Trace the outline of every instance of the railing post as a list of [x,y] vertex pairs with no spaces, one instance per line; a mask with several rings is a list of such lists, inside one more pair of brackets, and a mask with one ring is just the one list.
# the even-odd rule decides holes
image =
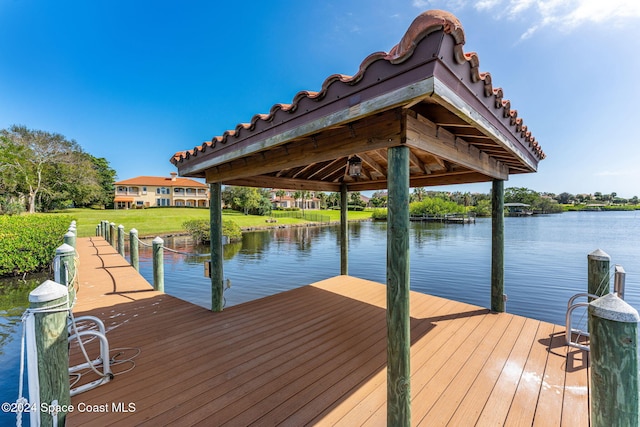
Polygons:
[[109,242],[111,246],[115,248],[116,244],[115,242],[116,236],[116,228],[115,223],[111,222],[109,225]]
[[163,238],[157,237],[152,240],[153,266],[153,277],[154,289],[160,292],[164,292],[164,282],[163,251],[163,242],[164,244]]
[[593,427],[616,426],[639,426],[638,346],[638,322],[640,318],[636,310],[615,294],[608,294],[591,302],[588,309],[589,316],[591,374],[591,421]]
[[602,296],[609,293],[610,283],[609,275],[610,263],[610,255],[599,249],[597,249],[588,255],[588,293],[595,295]]
[[129,235],[129,249],[131,265],[139,272],[139,251],[138,236],[138,232],[136,228],[131,228]]
[[74,231],[69,230],[64,236],[63,238],[63,242],[68,245],[74,248],[76,247],[76,235],[72,232]]
[[96,237],[100,236],[100,225],[98,225],[100,224],[96,225],[96,229],[95,234]]
[[119,254],[123,257],[125,256],[124,239],[124,227],[121,223],[118,227],[117,238],[118,238],[117,243],[117,249]]
[[76,271],[75,266],[75,249],[71,246],[65,243],[56,249],[56,255],[59,259],[59,263],[55,263],[54,279],[58,283],[67,286],[69,295],[70,302],[73,303],[75,296],[75,288],[74,284]]
[[72,222],[69,227],[68,230],[70,232],[72,232],[77,238],[77,227],[75,223],[76,222]]
[[31,405],[38,410],[31,412],[31,425],[39,425],[48,426],[65,424],[67,412],[62,411],[54,415],[47,410],[41,410],[43,406],[48,409],[54,405],[58,408],[64,409],[69,407],[70,403],[68,334],[67,329],[68,306],[69,300],[67,287],[48,279],[29,294],[30,312],[27,317],[27,354],[29,377],[29,400]]
[[109,239],[109,228],[108,223],[106,220],[102,220],[104,221],[101,221],[102,227],[102,236],[108,243]]
[[614,287],[614,291],[619,298],[624,299],[625,285],[626,277],[626,273],[624,269],[621,265],[615,265]]

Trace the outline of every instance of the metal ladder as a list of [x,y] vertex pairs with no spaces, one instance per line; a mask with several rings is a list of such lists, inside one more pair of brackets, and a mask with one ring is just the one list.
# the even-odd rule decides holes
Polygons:
[[[586,293],[577,293],[568,300],[565,322],[566,320],[566,332],[565,337],[566,341],[566,345],[586,351],[590,351],[590,347],[589,344],[583,344],[579,342],[580,337],[585,337],[589,338],[589,332],[578,329],[572,327],[572,314],[574,310],[580,307],[588,307],[591,301],[600,297],[601,296],[597,295]],[[625,281],[626,272],[621,265],[615,265],[614,286],[614,292],[619,298],[624,299]],[[578,299],[585,297],[589,298],[589,302],[574,302]],[[577,335],[576,341],[573,341],[574,334]]]

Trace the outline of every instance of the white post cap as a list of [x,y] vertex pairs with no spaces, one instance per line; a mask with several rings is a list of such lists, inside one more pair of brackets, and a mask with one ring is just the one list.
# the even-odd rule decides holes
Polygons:
[[35,303],[39,303],[53,301],[60,298],[68,296],[68,291],[67,287],[60,284],[54,281],[50,280],[46,280],[29,294],[29,302]]

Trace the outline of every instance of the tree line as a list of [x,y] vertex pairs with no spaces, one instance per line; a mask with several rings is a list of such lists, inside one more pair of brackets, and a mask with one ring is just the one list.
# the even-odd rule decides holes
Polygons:
[[0,130],[0,213],[9,214],[17,214],[25,212],[49,211],[69,207],[86,207],[94,205],[107,206],[113,205],[114,185],[116,174],[105,158],[97,158],[84,151],[75,140],[69,140],[61,134],[29,129],[21,125],[14,125],[6,129]]
[[[603,203],[623,205],[637,205],[638,198],[623,199],[616,197],[616,192],[606,196],[596,192],[592,195],[572,195],[568,193],[561,193],[557,195],[552,193],[543,193],[524,187],[510,187],[505,189],[504,198],[505,203],[521,203],[529,205],[529,210],[545,214],[562,212],[565,205],[575,205],[595,203]],[[473,212],[479,216],[491,216],[491,193],[429,191],[424,187],[415,187],[410,194],[410,203],[420,203],[425,206],[437,206],[438,211],[449,209],[448,213]],[[247,214],[268,215],[272,208],[270,191],[266,189],[227,186],[223,191],[222,198],[225,205]],[[320,209],[332,209],[340,206],[340,193],[334,192],[314,192],[301,190],[293,193],[294,200],[301,200],[301,206],[305,205],[304,201],[312,198],[319,199]],[[360,206],[367,205],[374,208],[386,208],[388,196],[386,191],[376,191],[366,202],[360,192],[352,192],[348,193],[349,205]],[[275,195],[276,200],[283,198],[287,192],[283,190],[276,190]]]

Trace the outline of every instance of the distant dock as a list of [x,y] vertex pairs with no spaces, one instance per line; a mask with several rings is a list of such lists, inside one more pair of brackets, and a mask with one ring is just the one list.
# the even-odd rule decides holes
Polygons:
[[471,224],[475,223],[475,216],[466,214],[447,214],[443,215],[410,215],[410,221],[417,222],[435,222],[448,223],[467,224]]

